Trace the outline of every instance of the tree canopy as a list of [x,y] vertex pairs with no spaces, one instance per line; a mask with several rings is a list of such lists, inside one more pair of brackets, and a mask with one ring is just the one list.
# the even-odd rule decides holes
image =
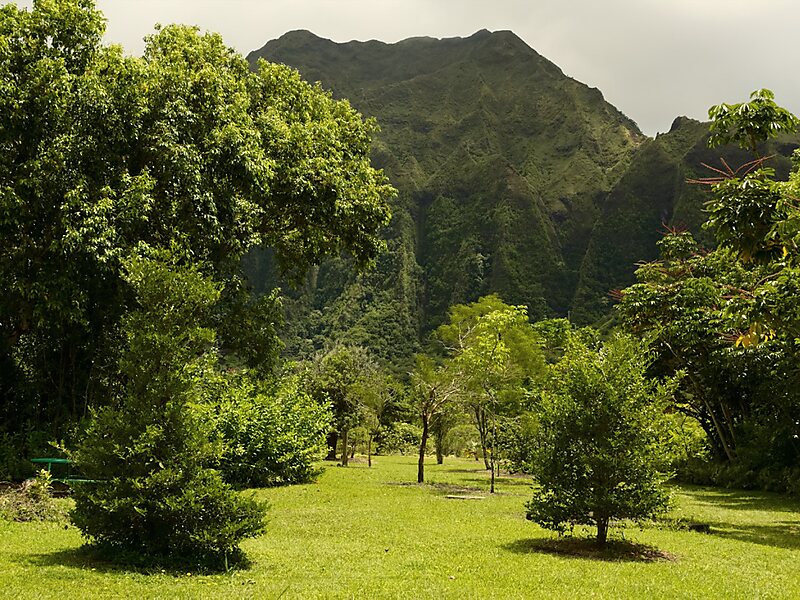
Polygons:
[[656,515],[666,507],[667,495],[660,486],[662,479],[655,466],[660,451],[657,422],[663,415],[661,403],[666,391],[644,375],[649,359],[642,344],[623,337],[614,337],[596,351],[581,344],[575,339],[570,343],[562,360],[551,368],[548,384],[541,394],[539,413],[540,422],[534,459],[534,477],[539,486],[528,506],[528,518],[547,528],[563,532],[577,524],[597,525],[597,542],[605,544],[610,519],[642,519]]
[[255,70],[217,35],[181,25],[158,28],[147,40],[143,57],[127,56],[120,47],[101,45],[105,21],[91,0],[36,0],[31,11],[9,4],[0,8],[0,279],[5,283],[0,303],[0,366],[4,416],[13,422],[76,416],[97,390],[99,370],[112,332],[134,299],[121,273],[122,262],[145,246],[169,249],[224,281],[236,281],[242,253],[259,244],[271,247],[285,270],[300,274],[324,256],[345,251],[361,266],[370,262],[384,245],[377,232],[389,219],[387,199],[394,192],[382,173],[369,165],[370,138],[377,125],[289,68],[261,61]]
[[796,130],[799,120],[775,103],[770,90],[760,90],[752,94],[750,102],[712,107],[708,113],[712,119],[710,145],[733,141],[752,152],[753,160],[737,167],[724,163],[708,177],[693,181],[710,187],[705,227],[714,233],[718,246],[712,250],[702,248],[690,233],[674,230],[660,240],[661,259],[639,266],[636,284],[623,291],[619,312],[623,325],[635,334],[649,338],[658,355],[653,367],[661,374],[686,373],[676,393],[674,408],[698,419],[718,457],[740,471],[734,484],[752,486],[759,477],[784,490],[790,485],[800,452],[797,441],[800,406],[796,400],[798,343],[800,330],[797,302],[800,279],[798,256],[800,156],[795,150],[794,167],[786,181],[777,180],[768,156],[760,156],[761,144],[772,136]]

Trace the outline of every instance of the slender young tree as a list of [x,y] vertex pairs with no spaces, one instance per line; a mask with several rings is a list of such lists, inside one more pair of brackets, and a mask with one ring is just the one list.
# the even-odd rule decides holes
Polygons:
[[431,357],[423,355],[416,355],[416,367],[411,376],[416,405],[422,426],[422,431],[419,448],[417,483],[424,483],[424,463],[432,420],[438,415],[445,410],[448,404],[454,401],[461,389],[461,382],[463,375],[457,368],[454,362],[446,360],[438,365]]
[[449,323],[440,327],[435,334],[448,348],[459,372],[463,374],[462,389],[476,420],[476,426],[481,434],[485,460],[491,473],[490,492],[494,493],[496,472],[499,467],[498,452],[498,417],[504,413],[516,414],[525,389],[544,374],[545,362],[540,340],[528,320],[525,307],[507,305],[494,294],[469,305],[459,305],[451,308]]

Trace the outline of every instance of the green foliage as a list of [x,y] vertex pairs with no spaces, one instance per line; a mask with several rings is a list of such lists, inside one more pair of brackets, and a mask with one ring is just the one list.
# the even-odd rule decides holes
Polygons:
[[124,317],[118,367],[122,377],[113,402],[94,411],[93,417],[73,457],[79,469],[92,481],[76,486],[72,521],[89,540],[102,547],[138,553],[155,559],[165,556],[190,561],[208,561],[217,563],[237,553],[240,540],[263,532],[264,507],[253,500],[237,495],[211,467],[220,460],[223,447],[212,439],[211,426],[195,407],[203,401],[203,379],[213,375],[215,360],[213,331],[205,327],[219,296],[218,287],[195,266],[184,266],[170,253],[153,251],[130,257],[124,261],[125,282],[131,286],[138,306]]
[[50,456],[53,451],[49,435],[44,432],[31,429],[20,431],[12,433],[4,433],[0,431],[0,481],[4,480],[21,481],[35,475],[33,464],[28,459],[39,456]]
[[[787,186],[775,181],[775,169],[763,167],[763,161],[757,160],[734,171],[730,168],[712,186],[713,198],[708,204],[709,218],[705,226],[713,231],[721,247],[733,248],[744,262],[754,261],[762,263],[777,262],[788,254],[779,224],[790,219],[792,213],[798,213],[794,200],[787,201],[782,198]],[[784,132],[795,133],[800,125],[800,119],[774,102],[774,95],[770,90],[762,89],[752,93],[750,102],[733,105],[723,104],[711,107],[708,112],[711,119],[709,146],[713,147],[723,142],[732,141],[752,151],[758,159],[758,145]]]
[[280,349],[274,338],[275,302],[243,298],[238,277],[240,256],[256,245],[270,246],[281,266],[302,272],[326,255],[348,253],[356,266],[367,265],[385,247],[377,232],[389,221],[388,197],[394,192],[382,173],[369,165],[370,139],[376,128],[344,102],[303,81],[294,69],[262,62],[253,69],[217,35],[182,26],[163,27],[147,38],[143,57],[126,55],[120,47],[101,45],[105,22],[91,0],[40,0],[29,11],[8,3],[0,11],[0,279],[7,284],[0,299],[0,385],[4,423],[11,431],[32,423],[40,429],[67,427],[107,394],[106,383],[114,379],[113,337],[134,300],[124,280],[123,262],[142,242],[153,248],[169,248],[206,265],[226,291],[216,310],[224,348],[252,367],[269,374]]
[[766,88],[751,93],[749,102],[730,104],[723,103],[709,108],[708,115],[711,120],[709,146],[714,147],[728,143],[736,143],[740,147],[756,152],[759,143],[775,137],[782,132],[794,133],[800,125],[800,121],[790,112],[774,103],[774,93]]
[[[705,204],[710,198],[705,187],[697,182],[722,174],[710,171],[706,164],[727,172],[726,164],[735,167],[752,160],[751,154],[732,143],[710,150],[708,124],[682,117],[675,120],[671,130],[642,145],[619,181],[603,200],[581,267],[580,279],[569,317],[578,324],[596,323],[607,316],[613,304],[608,292],[635,284],[635,264],[658,259],[657,243],[667,230],[691,231],[701,246],[710,247],[715,244],[713,233],[702,228],[708,217]],[[784,179],[792,166],[787,157],[798,144],[798,137],[785,135],[758,147],[764,156],[772,156],[769,166],[774,169],[778,179]],[[739,230],[740,234],[747,235],[746,230]]]
[[462,408],[454,403],[446,406],[431,418],[430,429],[435,447],[436,453],[437,463],[442,464],[445,456],[459,452],[462,448],[454,448],[448,443],[455,440],[449,436],[450,431],[464,420],[465,414]]
[[336,346],[327,352],[318,354],[303,374],[303,383],[306,390],[320,404],[330,404],[333,412],[333,425],[338,430],[345,430],[358,425],[360,421],[359,405],[364,394],[371,393],[368,380],[377,368],[367,349],[362,347]]
[[301,375],[302,384],[309,394],[319,403],[330,407],[332,411],[332,426],[334,430],[328,439],[329,458],[335,458],[338,445],[338,436],[342,437],[342,466],[348,466],[348,431],[358,426],[368,424],[372,434],[377,433],[379,415],[385,408],[389,392],[386,379],[368,350],[362,347],[338,345],[325,352],[320,352],[305,367]]
[[446,454],[464,458],[465,457],[479,458],[480,450],[480,440],[479,433],[473,424],[461,424],[452,426],[447,432],[444,442],[444,451]]
[[284,346],[278,335],[278,328],[283,323],[282,304],[278,289],[266,294],[258,295],[251,291],[239,277],[229,281],[222,294],[215,320],[215,327],[225,362],[232,368],[246,368],[255,373],[262,379],[271,380],[277,376],[277,369],[281,362],[280,355]]
[[393,422],[382,432],[381,441],[378,450],[380,454],[402,454],[400,455],[413,454],[419,447],[422,434],[420,427],[409,423],[401,422]]
[[[797,342],[800,326],[796,301],[799,277],[794,224],[800,217],[794,196],[800,179],[796,165],[785,182],[777,181],[773,162],[767,168],[765,159],[758,158],[737,169],[729,167],[718,172],[719,177],[700,180],[712,186],[706,228],[713,231],[720,248],[704,252],[689,233],[672,232],[661,241],[661,260],[641,266],[637,273],[638,283],[625,290],[619,308],[622,323],[635,333],[648,337],[658,356],[654,369],[663,374],[686,372],[675,399],[675,409],[697,420],[706,432],[715,456],[730,465],[699,468],[696,460],[677,470],[694,481],[741,483],[746,479],[776,489],[787,489],[786,474],[796,470],[800,456],[799,433],[800,409],[795,392],[798,380]],[[757,155],[764,140],[797,125],[796,119],[774,104],[771,93],[754,93],[752,103],[712,108],[712,142],[734,140]]]
[[436,337],[449,348],[455,368],[460,374],[463,400],[466,407],[474,416],[476,426],[480,434],[483,453],[488,456],[487,467],[494,470],[499,457],[498,432],[499,418],[504,415],[510,418],[501,422],[510,424],[523,410],[523,402],[527,391],[542,379],[545,371],[545,358],[540,337],[528,321],[525,307],[506,305],[497,295],[489,295],[469,305],[451,306],[449,322],[436,329]]
[[532,465],[534,458],[539,427],[539,417],[534,411],[526,411],[513,417],[502,418],[498,427],[497,442],[497,451],[501,463],[507,471],[515,473],[531,473],[533,469]]
[[663,376],[682,371],[686,373],[677,390],[673,405],[676,410],[698,421],[705,431],[715,457],[729,461],[743,460],[745,454],[760,454],[763,460],[775,460],[791,465],[798,459],[794,438],[797,433],[798,406],[794,399],[797,373],[792,342],[783,335],[766,342],[756,343],[766,332],[750,324],[749,301],[739,296],[769,274],[764,267],[739,263],[730,250],[722,249],[709,253],[698,252],[692,236],[684,233],[665,237],[662,243],[664,257],[661,261],[642,266],[637,273],[640,282],[626,289],[618,309],[623,326],[649,340],[657,356],[652,369]]
[[301,389],[299,376],[283,377],[277,390],[260,389],[257,383],[243,377],[236,379],[228,385],[219,404],[209,408],[216,432],[222,437],[225,448],[219,466],[224,479],[231,484],[246,487],[266,486],[309,482],[319,473],[313,463],[323,457],[326,449],[325,437],[330,427],[331,416],[326,405],[318,403]]
[[783,247],[780,239],[776,239],[774,232],[775,225],[787,219],[786,204],[781,201],[780,189],[774,180],[774,169],[763,168],[746,174],[743,178],[733,177],[723,179],[713,186],[713,198],[707,203],[708,219],[704,227],[713,231],[721,248],[734,248],[739,259],[744,262],[767,263],[782,259]]
[[53,499],[51,486],[52,480],[47,470],[41,470],[34,478],[24,481],[19,489],[10,488],[6,490],[0,490],[0,519],[15,521],[60,521],[65,518],[66,513],[62,506]]
[[619,519],[640,520],[653,517],[666,509],[667,495],[661,486],[663,478],[655,468],[661,451],[657,422],[661,417],[666,389],[660,389],[653,381],[646,378],[647,352],[641,343],[619,336],[607,341],[598,352],[576,343],[570,344],[563,359],[553,367],[547,388],[540,393],[539,424],[533,461],[534,477],[539,486],[528,506],[528,518],[547,528],[562,532],[579,524],[596,525],[598,543],[605,543],[610,520]]
[[675,412],[668,412],[656,423],[663,428],[660,434],[661,444],[661,451],[658,462],[658,469],[662,472],[675,473],[680,477],[689,464],[710,460],[708,436],[697,420],[681,412]]
[[775,464],[771,464],[760,466],[744,460],[733,463],[724,463],[717,461],[694,460],[682,465],[677,474],[681,482],[699,485],[740,490],[764,490],[789,495],[796,497],[800,496],[800,468]]

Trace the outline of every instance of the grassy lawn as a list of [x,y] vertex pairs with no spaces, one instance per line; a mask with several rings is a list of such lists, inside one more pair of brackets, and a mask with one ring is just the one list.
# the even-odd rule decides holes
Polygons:
[[[487,476],[474,461],[449,459],[443,466],[428,465],[429,485],[415,486],[416,465],[412,457],[377,457],[371,470],[359,462],[346,469],[329,465],[316,484],[258,491],[271,505],[268,533],[243,545],[253,563],[250,569],[217,575],[148,573],[90,561],[78,550],[82,539],[75,528],[61,524],[24,524],[0,522],[0,589],[7,598],[546,598],[757,598],[800,598],[800,503],[773,495],[702,488],[675,488],[676,505],[671,518],[710,524],[711,534],[664,526],[630,527],[624,530],[625,546],[619,531],[611,532],[616,542],[606,555],[591,554],[581,544],[558,542],[552,534],[524,520],[524,503],[530,495],[528,479],[500,478],[497,495],[489,497]],[[484,499],[448,499],[447,495],[482,495]]]

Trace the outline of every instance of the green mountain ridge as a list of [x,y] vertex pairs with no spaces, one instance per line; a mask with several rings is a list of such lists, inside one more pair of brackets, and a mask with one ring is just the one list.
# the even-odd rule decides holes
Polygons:
[[[637,263],[657,259],[656,243],[669,228],[690,230],[706,247],[714,247],[713,235],[701,228],[706,217],[703,208],[708,188],[689,181],[716,175],[707,167],[724,168],[721,158],[734,168],[753,160],[750,152],[731,146],[715,149],[708,148],[708,124],[685,117],[677,117],[673,123],[670,131],[644,143],[637,152],[629,168],[603,201],[599,216],[594,226],[583,261],[578,287],[572,303],[572,316],[577,322],[590,323],[603,319],[611,310],[610,290],[623,288],[635,282],[634,267]],[[763,156],[773,156],[770,163],[779,179],[786,179],[791,167],[790,154],[800,145],[796,136],[784,136],[760,149]]]
[[[480,31],[466,38],[411,38],[391,45],[378,41],[335,43],[303,30],[290,32],[248,55],[252,65],[261,57],[297,68],[307,80],[317,81],[382,126],[374,142],[373,159],[398,189],[392,224],[386,232],[389,249],[370,273],[354,275],[345,259],[331,260],[309,276],[303,289],[293,293],[288,305],[290,328],[286,334],[289,354],[302,354],[332,338],[367,344],[397,366],[416,349],[423,334],[442,322],[450,304],[468,302],[495,291],[510,303],[527,305],[532,319],[566,314],[585,324],[609,315],[608,291],[631,283],[635,262],[652,258],[664,224],[683,224],[696,231],[702,221],[702,190],[684,183],[700,162],[716,160],[702,145],[707,127],[691,119],[677,118],[671,131],[652,140],[643,135],[636,124],[604,99],[601,92],[572,79],[510,31]],[[266,256],[252,256],[251,273],[257,285],[268,287],[278,281]]]

